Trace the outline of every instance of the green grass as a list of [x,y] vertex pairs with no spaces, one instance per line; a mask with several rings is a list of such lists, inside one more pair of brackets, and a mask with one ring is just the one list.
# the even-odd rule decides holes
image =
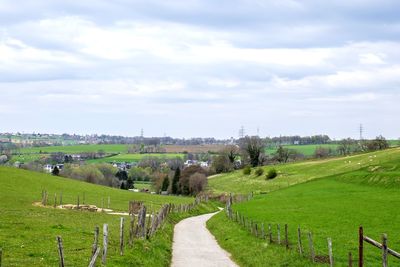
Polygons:
[[153,186],[151,182],[135,181],[134,184],[135,189],[140,189],[138,190],[144,189],[153,190]]
[[40,153],[38,152],[46,153],[50,153],[59,152],[75,154],[86,152],[97,152],[102,149],[106,153],[127,153],[129,145],[123,144],[100,144],[98,145],[82,145],[60,146],[54,146],[36,147],[22,148],[19,152],[24,154],[29,153]]
[[50,155],[48,154],[20,154],[18,155],[13,155],[10,161],[12,163],[18,162],[25,163],[37,160],[39,160],[47,158]]
[[[320,147],[327,148],[331,148],[332,150],[336,150],[338,146],[337,144],[322,144],[320,145],[283,145],[284,148],[291,149],[295,150],[302,154],[306,156],[313,156],[316,149],[316,148]],[[275,148],[268,148],[266,149],[266,153],[267,155],[271,155],[275,153],[277,149],[277,147]]]
[[[235,210],[259,223],[272,224],[276,238],[276,225],[280,224],[282,230],[284,225],[288,223],[290,240],[294,247],[297,241],[296,236],[296,229],[299,224],[302,228],[304,233],[303,243],[308,251],[307,245],[308,243],[305,233],[309,231],[313,233],[317,255],[327,255],[327,245],[326,238],[332,237],[336,266],[346,266],[348,251],[357,257],[358,237],[358,226],[363,225],[365,234],[374,239],[380,241],[382,233],[388,233],[389,246],[397,251],[400,251],[400,234],[399,230],[400,218],[398,211],[400,204],[400,192],[399,188],[400,182],[390,182],[393,186],[389,188],[378,186],[366,185],[370,183],[368,178],[363,181],[367,184],[361,184],[358,179],[355,184],[348,175],[321,179],[276,191],[269,194],[256,196],[254,200],[244,203],[233,205]],[[368,266],[378,266],[381,258],[381,251],[365,243],[365,259]],[[399,264],[398,260],[391,259],[389,266]],[[217,224],[226,219],[219,218]],[[240,247],[236,253],[241,256]]]
[[[400,252],[400,217],[398,210],[400,203],[400,148],[395,148],[382,151],[358,155],[350,157],[283,165],[277,166],[280,173],[276,181],[262,181],[253,176],[245,177],[238,173],[228,179],[222,176],[224,187],[228,185],[227,181],[241,177],[241,184],[236,180],[226,188],[235,190],[240,192],[240,186],[246,188],[245,193],[249,190],[259,191],[261,186],[270,193],[257,195],[250,201],[233,205],[234,210],[260,224],[273,224],[275,239],[277,223],[281,225],[281,236],[283,236],[284,223],[289,225],[289,238],[294,250],[297,241],[296,236],[296,231],[298,224],[303,228],[303,244],[308,254],[308,241],[305,234],[309,231],[313,233],[317,255],[327,255],[327,237],[332,238],[335,262],[336,266],[346,266],[348,253],[351,252],[357,259],[358,233],[358,227],[362,225],[366,235],[380,242],[382,233],[388,233],[389,247]],[[227,246],[228,251],[232,253],[234,258],[241,259],[243,266],[257,266],[258,259],[252,259],[256,256],[246,251],[246,247],[238,242]],[[223,227],[227,228],[225,217],[219,216],[210,220],[215,227],[210,227],[211,231],[223,245],[225,236]],[[365,259],[367,266],[379,266],[381,258],[381,251],[365,243]],[[270,266],[281,266],[286,262],[291,260],[291,256],[281,252],[277,252],[281,257],[281,262]],[[399,265],[399,261],[390,256],[389,266]],[[231,239],[244,238],[238,233],[232,235]],[[222,177],[216,177],[209,181],[212,187],[214,182]],[[274,182],[283,185],[280,189],[275,187]],[[296,266],[296,263],[291,263],[287,266]],[[267,259],[262,253],[260,258]],[[292,186],[284,185],[285,181]]]
[[210,219],[207,223],[207,227],[216,238],[221,247],[230,252],[233,260],[241,266],[284,266],[297,267],[309,266],[313,265],[307,260],[299,257],[295,251],[288,251],[282,246],[271,245],[264,240],[256,238],[238,224],[227,219],[225,213],[221,212]]
[[184,155],[185,154],[173,153],[157,153],[141,154],[137,153],[135,154],[120,154],[115,156],[102,158],[100,159],[89,160],[86,162],[90,163],[111,162],[137,162],[146,157],[152,157],[167,158],[169,159],[178,157],[183,159]]
[[243,193],[247,193],[252,191],[257,192],[268,192],[276,190],[296,184],[323,177],[335,175],[370,167],[373,168],[388,164],[391,166],[400,161],[400,148],[394,148],[381,151],[361,154],[352,156],[328,159],[324,160],[310,160],[298,163],[284,164],[272,166],[264,166],[265,174],[271,168],[276,168],[278,172],[278,177],[272,180],[266,180],[264,175],[258,177],[254,175],[254,168],[252,174],[247,176],[243,174],[241,170],[226,174],[222,174],[214,176],[208,182],[210,189],[217,193],[226,192]]
[[[87,265],[89,259],[91,243],[93,242],[93,230],[96,225],[101,226],[105,223],[109,223],[110,233],[110,246],[107,266],[127,266],[128,262],[135,266],[167,266],[170,262],[173,223],[190,214],[175,215],[171,217],[170,221],[156,237],[149,241],[136,241],[133,249],[127,249],[124,257],[119,256],[118,247],[119,216],[100,213],[64,210],[33,206],[32,203],[41,200],[41,190],[45,188],[49,193],[49,205],[53,203],[53,194],[63,192],[63,203],[76,203],[78,193],[82,199],[85,192],[86,203],[100,206],[103,198],[110,196],[111,202],[110,208],[119,211],[127,211],[129,200],[142,200],[150,210],[157,210],[163,203],[192,203],[193,198],[154,195],[142,193],[137,193],[109,188],[45,174],[4,167],[0,167],[0,246],[3,250],[3,265],[8,266],[56,266],[58,260],[55,237],[61,235],[63,240],[67,265],[72,266],[80,266]],[[193,214],[205,212],[216,209],[213,206],[209,207],[202,205],[199,210],[193,212]]]

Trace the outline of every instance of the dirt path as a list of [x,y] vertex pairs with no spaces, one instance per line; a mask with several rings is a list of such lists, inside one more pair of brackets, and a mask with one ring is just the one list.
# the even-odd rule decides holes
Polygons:
[[229,257],[229,254],[219,246],[213,235],[210,233],[206,227],[206,221],[219,212],[212,213],[184,219],[175,226],[174,231],[172,261],[171,267],[209,267],[207,266],[223,267],[227,266],[238,267]]

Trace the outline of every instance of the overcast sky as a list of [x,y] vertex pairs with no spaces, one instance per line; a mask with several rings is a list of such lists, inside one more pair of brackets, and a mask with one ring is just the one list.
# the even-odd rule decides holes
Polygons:
[[247,1],[227,0],[191,1],[73,0],[65,1],[43,0],[0,0],[0,132],[101,133],[134,136],[139,135],[142,127],[146,136],[200,137],[211,136],[222,138],[237,137],[240,126],[244,126],[247,134],[256,134],[258,127],[260,136],[329,134],[332,138],[357,137],[360,122],[364,125],[366,138],[381,134],[389,138],[400,138],[400,0],[343,0],[327,1],[261,0]]

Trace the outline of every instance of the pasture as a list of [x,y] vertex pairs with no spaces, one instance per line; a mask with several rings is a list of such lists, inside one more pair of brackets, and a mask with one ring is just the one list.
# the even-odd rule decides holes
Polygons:
[[[328,149],[336,150],[338,146],[337,144],[322,144],[318,145],[283,145],[284,148],[295,150],[300,153],[308,157],[313,156],[315,151],[318,147],[320,147]],[[276,151],[278,148],[279,147],[275,147],[273,148],[267,148],[264,152],[268,155],[273,155]]]
[[177,158],[177,157],[183,159],[185,155],[186,154],[170,153],[152,153],[142,154],[137,153],[133,154],[121,154],[109,157],[102,158],[90,160],[86,161],[89,163],[93,163],[112,162],[138,162],[142,159],[148,157],[155,157],[168,159]]
[[352,171],[361,170],[368,168],[380,168],[387,165],[392,166],[396,161],[400,161],[400,148],[392,148],[387,150],[342,157],[319,160],[309,160],[297,163],[283,164],[262,167],[266,173],[269,169],[274,168],[278,171],[278,176],[274,179],[267,181],[265,175],[256,176],[253,168],[251,175],[243,175],[241,170],[230,173],[216,175],[209,179],[209,189],[216,193],[227,192],[239,193],[260,192],[269,192],[322,177],[347,173]]
[[[281,237],[283,233],[283,226],[288,223],[289,229],[289,241],[293,249],[291,253],[286,253],[283,246],[280,254],[282,258],[281,264],[290,262],[289,266],[303,266],[292,259],[293,253],[297,254],[297,226],[301,226],[303,233],[303,241],[305,253],[309,253],[306,233],[312,232],[317,255],[327,255],[327,237],[332,238],[335,266],[347,266],[348,255],[350,251],[357,259],[358,239],[358,226],[363,225],[365,234],[374,239],[380,241],[382,233],[387,233],[389,247],[400,252],[400,217],[397,210],[400,203],[400,148],[395,148],[387,150],[334,159],[318,161],[312,161],[275,166],[279,172],[279,176],[273,180],[264,181],[262,177],[246,176],[239,172],[232,174],[223,175],[210,179],[210,188],[216,188],[220,185],[227,191],[239,192],[260,191],[264,190],[269,193],[256,195],[253,200],[233,205],[233,210],[259,224],[272,225],[274,239],[276,240],[277,230],[277,224],[281,225]],[[260,262],[268,260],[268,252],[262,253],[260,257],[254,260],[255,255],[245,249],[238,240],[247,239],[256,237],[241,232],[241,227],[236,223],[229,222],[225,215],[219,215],[209,220],[209,228],[220,242],[224,246],[232,253],[233,257],[246,266],[256,266]],[[364,244],[366,266],[378,266],[381,260],[381,250],[375,248],[368,244]],[[275,247],[278,245],[269,245],[267,241],[252,241],[256,246],[267,247]],[[399,261],[389,255],[389,266],[399,265]],[[230,228],[231,233],[224,233]],[[255,251],[261,249],[257,247]]]
[[152,240],[136,240],[133,250],[127,248],[124,256],[119,256],[119,224],[120,216],[101,213],[38,207],[32,204],[41,200],[41,190],[46,189],[49,194],[49,205],[53,205],[54,193],[58,195],[62,192],[64,204],[70,203],[76,204],[78,194],[82,203],[84,193],[86,204],[102,205],[102,199],[110,197],[110,208],[116,211],[127,211],[129,199],[143,201],[149,210],[158,210],[163,203],[189,204],[193,202],[193,198],[155,195],[119,190],[55,176],[6,167],[0,167],[0,246],[3,250],[3,266],[58,266],[58,257],[55,239],[57,235],[62,235],[66,262],[70,266],[86,266],[90,258],[94,227],[109,223],[110,235],[109,248],[107,260],[107,266],[125,266],[129,264],[141,266],[167,266],[170,260],[173,224],[179,220],[190,215],[212,211],[215,207],[202,204],[197,210],[187,213],[173,215],[165,226],[163,231],[158,232]]
[[23,154],[32,153],[53,153],[60,152],[68,154],[77,154],[87,152],[97,152],[101,150],[105,153],[109,154],[116,153],[127,153],[129,145],[123,144],[94,144],[92,145],[82,145],[60,146],[54,146],[36,147],[32,147],[22,148],[19,152]]

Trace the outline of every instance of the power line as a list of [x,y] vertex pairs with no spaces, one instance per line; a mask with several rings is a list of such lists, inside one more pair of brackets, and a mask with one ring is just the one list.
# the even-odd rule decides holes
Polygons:
[[245,134],[245,131],[244,126],[240,126],[242,127],[239,129],[239,138],[244,138]]

